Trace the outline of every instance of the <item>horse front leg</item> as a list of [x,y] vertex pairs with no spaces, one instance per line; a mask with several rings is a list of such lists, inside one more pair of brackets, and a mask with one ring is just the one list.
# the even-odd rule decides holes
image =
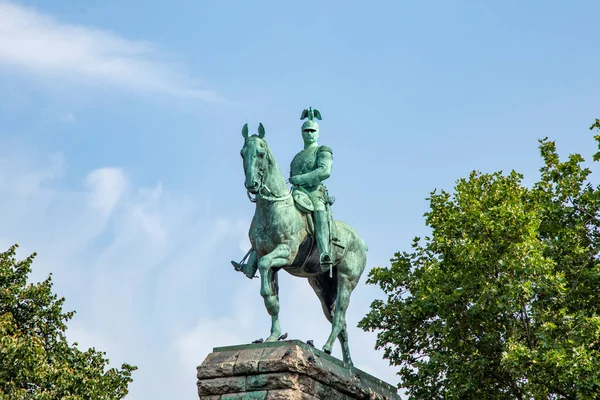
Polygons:
[[262,257],[259,262],[259,269],[261,277],[261,294],[264,300],[265,306],[272,319],[270,336],[266,340],[267,342],[272,341],[276,341],[281,334],[281,330],[278,317],[279,311],[279,305],[277,281],[277,275],[272,268],[282,267],[288,265],[291,252],[290,247],[284,244],[280,244],[271,252]]

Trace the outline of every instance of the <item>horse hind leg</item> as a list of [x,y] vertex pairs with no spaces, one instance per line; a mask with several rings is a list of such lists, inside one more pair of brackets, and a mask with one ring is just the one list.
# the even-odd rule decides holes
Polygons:
[[344,325],[337,337],[341,345],[342,349],[343,359],[345,364],[350,367],[353,366],[353,362],[352,362],[350,353],[348,337],[347,328],[347,326],[345,322]]
[[346,365],[352,366],[352,362],[348,342],[346,318],[346,313],[349,303],[351,294],[358,282],[366,264],[366,258],[363,252],[356,252],[355,254],[347,253],[346,260],[342,261],[338,266],[337,271],[338,282],[337,287],[337,293],[333,318],[331,333],[323,349],[326,352],[331,352],[335,339],[338,338],[342,347],[344,361]]
[[329,278],[328,273],[309,277],[308,281],[311,287],[321,302],[322,309],[325,316],[331,324],[333,320],[333,314],[337,293],[337,277]]
[[349,304],[350,294],[352,292],[353,286],[351,282],[348,282],[348,279],[342,278],[339,283],[338,290],[332,322],[332,329],[329,337],[323,348],[323,351],[330,354],[332,350],[333,344],[336,338],[338,338],[342,346],[344,362],[349,365],[352,365],[348,345],[346,325],[346,312]]
[[[331,279],[327,273],[308,278],[309,283],[319,298],[325,316],[330,323],[333,323],[333,318],[337,295],[337,274]],[[352,365],[350,354],[346,325],[345,324],[338,335],[338,339],[341,345],[344,362],[348,365]]]

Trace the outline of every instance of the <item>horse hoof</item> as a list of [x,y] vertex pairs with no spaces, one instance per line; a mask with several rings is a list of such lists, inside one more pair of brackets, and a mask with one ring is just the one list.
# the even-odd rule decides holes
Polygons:
[[277,340],[280,335],[280,333],[274,333],[276,334],[272,334],[264,341],[267,342],[273,342],[277,341]]
[[324,348],[323,350],[326,354],[331,355],[331,350],[327,349]]

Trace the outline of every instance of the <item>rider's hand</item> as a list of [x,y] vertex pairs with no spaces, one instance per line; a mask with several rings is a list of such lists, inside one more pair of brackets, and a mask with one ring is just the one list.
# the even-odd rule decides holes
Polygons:
[[290,177],[289,182],[294,185],[299,186],[301,186],[304,182],[304,181],[300,175],[298,175]]

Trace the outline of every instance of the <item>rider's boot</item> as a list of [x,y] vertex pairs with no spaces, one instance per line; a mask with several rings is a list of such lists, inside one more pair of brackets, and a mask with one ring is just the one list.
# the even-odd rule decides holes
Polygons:
[[247,277],[251,279],[255,277],[256,272],[258,268],[258,259],[255,251],[251,248],[249,255],[247,263],[244,263],[244,259],[239,263],[232,260],[231,263],[234,267],[236,271],[240,271],[244,273]]
[[329,235],[328,216],[326,210],[315,210],[314,212],[316,227],[315,226],[317,244],[320,254],[320,262],[321,266],[327,267],[331,267],[332,263],[332,259],[329,250]]

